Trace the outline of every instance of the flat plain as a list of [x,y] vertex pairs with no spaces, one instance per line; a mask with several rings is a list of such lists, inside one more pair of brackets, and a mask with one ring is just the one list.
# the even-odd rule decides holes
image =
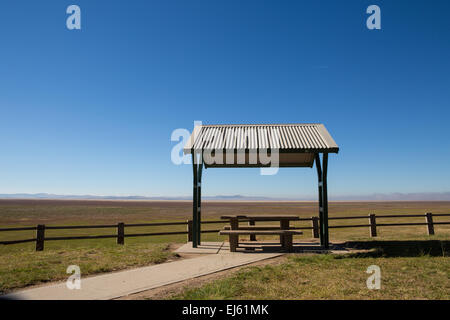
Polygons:
[[[41,252],[34,251],[34,243],[0,245],[0,292],[6,292],[18,288],[67,278],[66,267],[72,264],[79,265],[84,275],[88,275],[160,263],[178,258],[171,250],[172,245],[186,242],[186,235],[159,236],[126,238],[124,246],[117,245],[115,239],[52,241],[45,242],[45,249]],[[0,201],[0,228],[44,225],[52,226],[136,223],[185,221],[192,216],[192,203],[188,201],[136,201],[82,200],[23,200],[9,199]],[[303,217],[318,216],[317,202],[285,202],[203,201],[202,206],[203,220],[215,220],[224,214],[291,214]],[[450,213],[450,202],[329,202],[329,216],[366,216],[370,213],[381,214],[401,214]],[[408,265],[416,263],[428,276],[428,283],[435,284],[436,290],[430,290],[423,298],[448,298],[448,294],[441,291],[449,286],[448,255],[445,248],[440,254],[425,252],[406,256],[397,254],[387,260],[393,271],[398,267],[413,271]],[[450,237],[450,225],[435,225],[435,236],[428,236],[424,226],[379,227],[377,241],[420,241],[437,240],[447,244]],[[219,291],[230,287],[234,280],[230,278],[227,282],[214,284],[178,295],[177,298],[275,298],[280,287],[274,287],[263,296],[247,292],[241,287],[236,291]],[[362,259],[331,261],[317,257],[305,263],[295,258],[279,270],[281,274],[289,273],[294,278],[296,273],[290,272],[292,265],[302,265],[302,271],[312,267],[311,272],[318,272],[321,264],[324,268],[319,278],[325,281],[327,271],[342,265],[342,275],[346,274],[344,269],[359,268]],[[372,241],[367,227],[330,229],[330,241]],[[46,230],[46,236],[54,236],[115,234],[116,229]],[[295,296],[295,290],[289,295],[279,298],[346,298],[339,292],[342,282],[338,283],[336,290],[309,292],[303,296]],[[126,233],[185,231],[187,226],[126,227]],[[14,232],[0,232],[0,241],[33,238],[35,231],[18,231]],[[425,222],[424,217],[412,218],[377,219],[377,223],[412,222]],[[368,218],[349,220],[330,220],[330,226],[349,224],[368,224]],[[414,298],[414,292],[404,296],[391,292],[383,296],[379,294],[373,298]],[[224,239],[214,233],[203,234],[203,240],[216,241]],[[296,239],[312,240],[311,230],[305,230],[304,234]],[[224,224],[203,225],[203,229],[220,229]],[[434,222],[449,221],[449,217],[435,217]],[[310,222],[296,222],[294,226],[310,226]],[[255,274],[264,275],[266,271],[257,269]],[[354,262],[359,266],[347,265],[346,261]],[[362,294],[360,298],[371,298]],[[259,281],[259,276],[255,276],[255,281]],[[239,281],[244,287],[246,282]],[[299,280],[299,286],[305,285]],[[421,259],[412,261],[404,259]],[[352,297],[357,298],[356,292]]]

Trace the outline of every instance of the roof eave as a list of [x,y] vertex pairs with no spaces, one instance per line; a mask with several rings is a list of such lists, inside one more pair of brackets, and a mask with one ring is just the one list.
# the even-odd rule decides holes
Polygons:
[[[307,149],[278,149],[279,154],[280,153],[336,153],[336,155],[339,151],[339,147],[334,147],[336,148],[329,148]],[[224,153],[229,152],[230,149],[200,149],[188,148],[184,148],[183,151],[184,154],[200,153],[207,152],[220,151]],[[232,152],[234,153],[239,151],[248,152],[258,152],[260,151],[259,147],[258,149],[232,149]]]

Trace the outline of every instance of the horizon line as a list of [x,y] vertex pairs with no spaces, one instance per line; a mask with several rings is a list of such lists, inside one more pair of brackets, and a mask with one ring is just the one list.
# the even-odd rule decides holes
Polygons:
[[[192,196],[152,196],[130,195],[126,196],[120,195],[91,195],[87,194],[83,195],[69,194],[62,195],[47,193],[13,193],[9,194],[0,194],[0,199],[5,200],[104,200],[109,201],[113,200],[126,201],[192,201]],[[450,201],[450,192],[423,192],[407,193],[393,192],[391,193],[378,193],[355,195],[343,195],[329,196],[330,201],[423,201]],[[275,201],[290,202],[318,202],[317,198],[313,196],[298,197],[258,196],[237,195],[225,195],[203,196],[204,201],[260,201],[271,202]]]

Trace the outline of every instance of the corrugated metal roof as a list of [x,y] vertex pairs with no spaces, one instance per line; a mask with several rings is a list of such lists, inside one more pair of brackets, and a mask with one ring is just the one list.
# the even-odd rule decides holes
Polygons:
[[337,145],[323,124],[240,124],[236,125],[206,125],[196,126],[190,138],[184,148],[184,153],[198,152],[206,150],[242,150],[277,149],[281,152],[324,152],[337,153],[339,149]]

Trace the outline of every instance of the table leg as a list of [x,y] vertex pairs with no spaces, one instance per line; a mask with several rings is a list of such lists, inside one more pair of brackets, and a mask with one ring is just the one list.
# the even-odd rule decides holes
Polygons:
[[[231,233],[229,237],[230,247],[230,251],[232,252],[236,252],[236,248],[238,247],[239,237],[238,235],[231,235]],[[239,226],[239,223],[237,218],[231,218],[230,221],[230,229],[233,230],[237,230]]]
[[238,220],[237,218],[231,218],[230,221],[230,226],[231,230],[237,230],[239,225]]
[[230,252],[236,252],[236,251],[238,244],[238,235],[236,235],[230,234],[229,237],[230,248]]
[[[254,220],[250,220],[249,222],[248,220],[248,224],[249,226],[253,226],[255,225],[255,221]],[[256,235],[250,235],[250,241],[256,241]]]

